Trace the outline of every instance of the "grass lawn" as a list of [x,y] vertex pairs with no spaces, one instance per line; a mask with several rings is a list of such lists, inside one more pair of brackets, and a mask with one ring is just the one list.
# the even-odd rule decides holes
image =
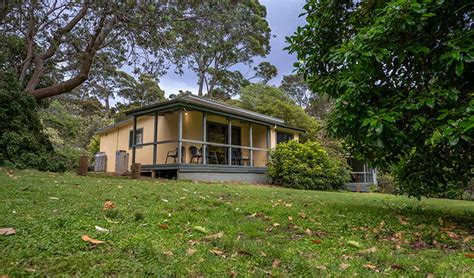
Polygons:
[[[0,236],[0,276],[49,275],[63,274],[88,276],[107,275],[246,276],[284,276],[295,275],[308,276],[325,275],[340,276],[359,275],[420,276],[459,276],[472,277],[474,273],[474,259],[468,257],[474,252],[474,202],[437,199],[414,200],[403,197],[370,193],[327,192],[295,190],[264,186],[143,179],[139,180],[101,176],[78,177],[74,174],[51,174],[34,171],[9,171],[0,168],[0,227],[16,228],[16,235]],[[81,240],[83,235],[106,242],[97,245]],[[112,201],[116,207],[104,211],[105,201]],[[101,233],[95,229],[95,225],[111,230]]]

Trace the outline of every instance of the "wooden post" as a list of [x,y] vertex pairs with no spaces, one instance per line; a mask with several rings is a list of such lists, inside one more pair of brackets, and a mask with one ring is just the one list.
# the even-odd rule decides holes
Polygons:
[[182,150],[183,129],[183,111],[181,108],[178,112],[178,162],[177,162],[178,164],[182,163],[182,159],[183,155]]
[[[203,112],[203,124],[202,122],[203,128],[203,134],[202,139],[203,137],[203,142],[207,142],[207,116],[205,112]],[[207,145],[205,144],[203,144],[202,149],[202,154],[201,152],[202,158],[202,162],[203,164],[207,164]]]
[[78,167],[78,171],[77,174],[81,176],[86,176],[88,168],[89,160],[88,156],[80,156],[79,161]]
[[232,165],[232,148],[230,146],[232,143],[232,125],[230,117],[228,120],[228,146],[229,144],[228,151],[228,165]]
[[250,146],[249,153],[249,166],[253,166],[253,133],[253,128],[252,123],[249,123],[249,148]]
[[139,179],[141,174],[141,164],[139,163],[136,163],[132,164],[132,178],[135,179]]
[[134,116],[133,119],[133,123],[132,140],[132,166],[136,161],[136,142],[137,120],[137,116]]
[[271,129],[268,125],[267,127],[266,142],[267,149],[266,154],[267,158],[267,162],[269,160],[270,154],[269,152],[271,143],[270,144]]
[[157,152],[158,130],[158,114],[159,113],[155,112],[154,117],[154,132],[153,157],[153,164],[156,165],[157,163]]

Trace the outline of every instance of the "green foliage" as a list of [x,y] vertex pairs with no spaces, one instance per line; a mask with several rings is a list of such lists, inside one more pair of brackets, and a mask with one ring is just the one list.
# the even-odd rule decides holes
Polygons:
[[[241,81],[240,73],[229,71],[232,66],[240,63],[251,64],[254,56],[266,56],[270,51],[270,41],[271,31],[266,20],[266,8],[257,1],[210,0],[197,2],[191,1],[184,1],[184,7],[180,8],[186,11],[195,20],[182,21],[174,26],[179,38],[176,46],[177,52],[186,57],[189,67],[198,75],[198,94],[202,96],[204,87],[206,85],[208,93],[219,87],[225,87],[229,80]],[[268,78],[267,70],[264,78]]]
[[55,154],[53,147],[47,137],[43,132],[43,127],[36,112],[37,104],[33,97],[22,92],[13,74],[7,71],[0,71],[0,128],[1,132],[0,137],[0,165],[22,168],[35,168],[45,171],[65,171],[66,167],[63,156]]
[[466,188],[473,177],[472,145],[474,128],[474,101],[472,97],[474,88],[474,31],[472,27],[472,1],[425,1],[393,0],[380,2],[364,1],[355,4],[351,1],[310,1],[305,5],[307,24],[288,39],[291,45],[289,50],[298,54],[297,67],[305,77],[313,92],[324,92],[335,100],[334,111],[329,119],[329,133],[343,140],[353,153],[385,169],[392,169],[400,193],[405,193],[412,196],[444,196],[450,192],[460,192]]
[[314,189],[318,190],[335,189],[342,189],[349,180],[349,167],[344,159],[335,155],[334,153],[328,153],[319,143],[312,141],[308,141],[302,143],[292,140],[287,142],[278,144],[276,148],[271,154],[271,158],[268,168],[268,175],[273,178],[275,183],[286,187],[301,189]]
[[302,107],[299,106],[293,101],[281,90],[272,86],[261,84],[253,84],[243,88],[240,97],[241,101],[240,105],[244,108],[264,114],[269,115],[283,119],[287,125],[299,127],[306,130],[306,138],[315,138],[318,131],[318,124],[316,120],[310,116],[306,114]]

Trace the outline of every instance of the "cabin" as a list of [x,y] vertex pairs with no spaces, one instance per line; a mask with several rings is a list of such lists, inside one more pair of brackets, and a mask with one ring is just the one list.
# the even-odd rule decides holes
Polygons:
[[232,181],[254,183],[267,183],[266,167],[269,157],[269,151],[279,143],[289,140],[298,140],[304,130],[299,128],[286,125],[284,120],[193,95],[184,95],[171,100],[131,110],[126,113],[128,119],[100,130],[96,134],[100,135],[100,152],[106,160],[103,170],[112,173],[118,173],[124,169],[129,169],[133,163],[141,164],[141,174],[150,176],[203,181]]

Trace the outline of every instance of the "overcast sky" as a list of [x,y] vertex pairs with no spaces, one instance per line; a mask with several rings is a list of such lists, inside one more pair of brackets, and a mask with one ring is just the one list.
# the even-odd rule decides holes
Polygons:
[[[277,67],[279,75],[268,83],[275,85],[279,85],[283,75],[291,74],[293,70],[293,64],[296,60],[295,55],[289,55],[286,51],[282,49],[286,47],[285,37],[292,34],[296,30],[297,26],[304,25],[304,19],[297,16],[303,12],[302,8],[305,2],[304,0],[261,0],[261,3],[267,7],[267,20],[272,31],[271,48],[271,52],[265,59],[258,58],[254,59],[255,65],[262,61],[268,61]],[[160,87],[165,91],[166,95],[176,93],[180,90],[188,90],[197,94],[197,78],[194,72],[184,68],[184,75],[175,75],[171,69],[160,81]],[[252,74],[251,68],[246,66],[239,66],[238,69],[249,78]]]

